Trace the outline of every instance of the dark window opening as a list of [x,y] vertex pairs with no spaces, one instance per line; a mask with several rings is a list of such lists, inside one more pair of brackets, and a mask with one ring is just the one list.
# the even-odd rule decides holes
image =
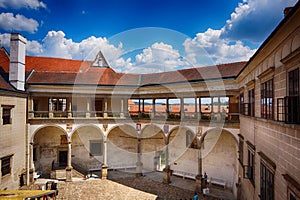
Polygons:
[[274,175],[261,161],[260,172],[260,199],[263,200],[274,200]]
[[2,176],[4,176],[11,173],[11,157],[13,156],[8,156],[1,158],[1,172]]

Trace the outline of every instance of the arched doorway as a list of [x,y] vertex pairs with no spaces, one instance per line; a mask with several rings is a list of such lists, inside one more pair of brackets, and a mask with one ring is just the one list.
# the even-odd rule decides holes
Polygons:
[[42,177],[50,177],[51,170],[55,167],[60,168],[64,168],[67,166],[68,144],[67,136],[65,131],[61,128],[57,126],[46,126],[37,130],[34,135],[33,142],[33,159],[35,167],[35,171],[41,173]]

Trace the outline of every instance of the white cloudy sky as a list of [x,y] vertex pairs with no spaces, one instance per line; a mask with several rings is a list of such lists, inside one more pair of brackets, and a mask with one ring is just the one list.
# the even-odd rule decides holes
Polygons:
[[[32,55],[56,57],[74,59],[93,59],[97,52],[101,50],[112,67],[117,71],[139,73],[146,73],[162,71],[167,71],[191,67],[233,62],[240,61],[247,61],[282,19],[284,6],[293,6],[298,0],[248,0],[236,1],[235,7],[224,9],[223,18],[218,18],[218,22],[215,22],[216,19],[206,19],[204,25],[196,32],[184,32],[177,37],[175,33],[182,31],[174,26],[174,30],[166,24],[158,24],[159,19],[155,19],[158,26],[165,28],[162,34],[155,34],[155,28],[148,34],[154,37],[153,41],[150,40],[144,41],[144,44],[135,49],[130,43],[134,43],[135,39],[140,37],[143,32],[143,21],[140,24],[124,27],[123,30],[137,28],[132,32],[121,32],[118,34],[123,34],[123,38],[127,38],[132,41],[113,41],[114,34],[110,33],[96,36],[87,36],[83,38],[68,36],[66,32],[72,32],[66,27],[67,31],[64,30],[64,19],[56,19],[56,23],[63,22],[54,29],[55,25],[48,17],[56,16],[56,9],[51,1],[27,0],[0,0],[0,6],[1,10],[0,19],[0,38],[2,46],[9,48],[10,31],[19,32],[28,38],[27,49],[27,54]],[[89,13],[89,9],[85,10],[80,9],[78,15],[85,16]],[[72,28],[80,33],[80,26],[76,27],[75,21]],[[209,21],[220,24],[215,26],[210,26]],[[81,35],[89,35],[88,30],[84,30]],[[211,12],[215,9],[211,1]],[[188,22],[192,24],[194,19],[190,18]],[[165,40],[165,38],[170,38],[172,34],[173,40]],[[165,36],[160,38],[156,35]],[[74,5],[74,9],[79,5]],[[52,27],[47,27],[52,23]],[[145,22],[145,26],[150,25]],[[182,35],[186,36],[182,40]],[[68,20],[72,20],[76,17],[74,17]]]

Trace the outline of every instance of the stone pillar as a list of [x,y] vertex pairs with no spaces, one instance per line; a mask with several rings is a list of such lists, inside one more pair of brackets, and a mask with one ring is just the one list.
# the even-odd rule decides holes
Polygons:
[[68,108],[68,118],[72,118],[72,100],[73,99],[69,98],[69,102],[67,103],[69,103]]
[[169,117],[169,111],[170,113],[169,108],[169,98],[167,98],[166,101],[166,117],[164,118],[168,119]]
[[121,108],[120,117],[123,118],[124,118],[124,100],[122,97],[121,102]]
[[181,119],[184,119],[185,118],[184,107],[184,98],[181,97],[180,100],[180,113]]
[[107,179],[108,173],[107,157],[107,139],[108,138],[104,137],[103,146],[103,150],[104,150],[103,154],[103,158],[102,171],[102,179]]
[[141,108],[140,110],[141,106],[141,99],[139,99],[138,106],[138,118],[141,118]]
[[197,97],[195,97],[195,118],[198,120],[200,120],[200,115],[201,109],[200,111],[199,106],[197,101]]
[[72,149],[71,145],[71,141],[69,141],[68,144],[68,157],[67,161],[66,174],[66,182],[72,182],[72,171],[71,156],[71,149]]
[[49,105],[49,118],[53,118],[53,104],[52,97],[48,100],[50,100]]
[[34,104],[33,97],[31,96],[27,97],[29,98],[29,116],[28,114],[29,119],[33,119],[34,117]]
[[108,105],[107,98],[105,98],[104,101],[104,113],[103,117],[106,118],[108,117],[108,112],[107,114],[108,110]]
[[137,152],[137,156],[136,169],[136,177],[138,177],[142,176],[142,172],[143,164],[141,160],[142,153],[141,152],[141,144],[140,131],[138,134]]
[[30,149],[29,148],[30,153],[29,151],[30,154],[29,167],[29,184],[33,183],[34,181],[34,168],[33,153],[33,143],[30,143],[29,147]]
[[168,143],[166,144],[165,155],[165,159],[166,159],[165,161],[166,165],[164,169],[163,170],[163,183],[167,184],[171,183],[170,178],[170,173],[171,171],[168,160],[169,160],[169,154],[168,147]]
[[152,99],[152,108],[151,119],[154,119],[155,117],[155,108],[156,110],[155,105],[155,99]]
[[91,99],[87,98],[87,105],[86,110],[87,108],[86,117],[86,118],[90,118],[90,100]]
[[195,178],[196,178],[196,187],[195,191],[201,193],[202,193],[203,185],[203,183],[204,179],[203,181],[202,168],[202,154],[201,149],[202,143],[201,138],[198,138],[197,136],[198,148],[198,173]]

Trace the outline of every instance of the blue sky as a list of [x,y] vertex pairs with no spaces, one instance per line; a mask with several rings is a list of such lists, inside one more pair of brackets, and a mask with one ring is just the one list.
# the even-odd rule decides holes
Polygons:
[[0,0],[0,37],[2,46],[9,48],[9,33],[13,31],[22,33],[28,39],[27,50],[28,55],[59,57],[74,59],[93,59],[98,51],[101,50],[111,65],[116,71],[146,73],[172,70],[223,63],[248,60],[260,45],[274,29],[283,18],[283,9],[288,6],[293,6],[298,0],[175,0],[97,0]]

